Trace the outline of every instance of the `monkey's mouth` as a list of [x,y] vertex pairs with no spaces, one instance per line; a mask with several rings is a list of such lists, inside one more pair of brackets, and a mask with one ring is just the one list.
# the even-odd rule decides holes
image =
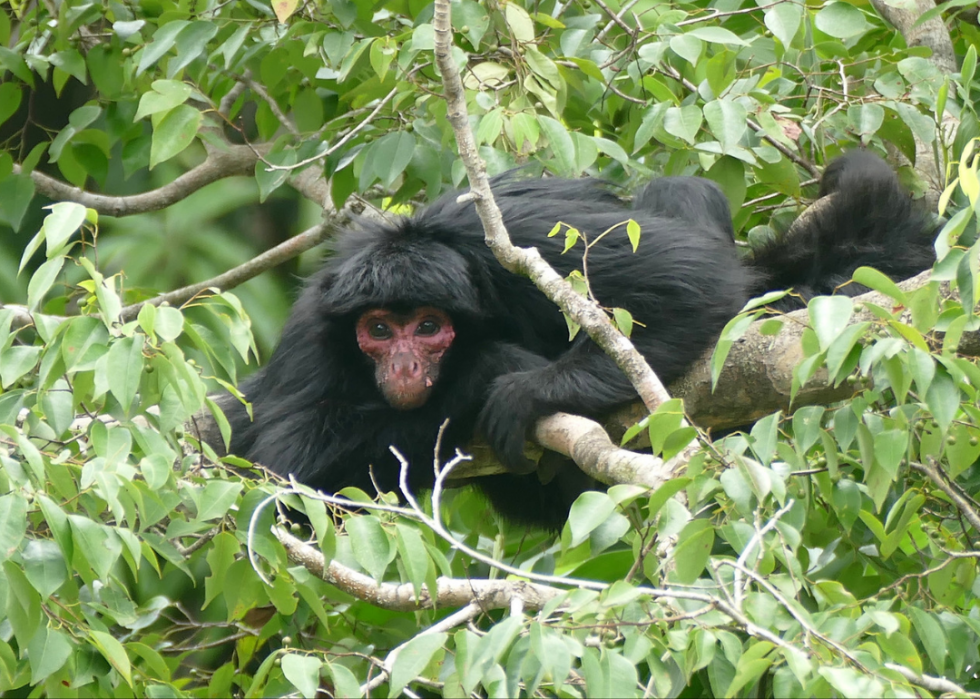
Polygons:
[[391,381],[385,386],[384,395],[386,400],[391,407],[398,410],[411,410],[423,406],[431,393],[433,385],[430,379],[426,378],[423,382],[418,380],[401,382]]

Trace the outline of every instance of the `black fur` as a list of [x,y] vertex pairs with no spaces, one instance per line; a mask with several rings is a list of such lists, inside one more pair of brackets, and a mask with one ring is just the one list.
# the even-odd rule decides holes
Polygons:
[[828,201],[816,203],[793,227],[790,241],[777,240],[755,251],[752,264],[763,276],[762,290],[793,288],[800,297],[788,296],[773,305],[779,310],[787,311],[804,307],[805,301],[815,296],[841,293],[852,296],[867,292],[867,287],[849,281],[857,267],[872,266],[896,280],[908,278],[931,266],[934,260],[933,241],[937,232],[936,218],[918,206],[902,188],[896,175],[884,161],[868,151],[856,150],[839,157],[827,167],[821,181],[820,197],[833,195]]
[[709,233],[720,242],[729,241],[734,242],[735,234],[728,200],[718,185],[707,179],[689,176],[673,176],[659,178],[653,181],[643,189],[634,201],[634,208],[650,211],[662,216],[683,220],[693,225],[691,233]]
[[[397,489],[398,466],[387,448],[394,444],[410,461],[410,484],[417,490],[432,485],[433,444],[440,424],[450,417],[443,458],[481,432],[511,474],[481,478],[478,483],[498,511],[511,520],[555,528],[562,526],[573,498],[594,484],[576,468],[562,469],[547,485],[542,483],[523,454],[526,435],[537,418],[561,410],[595,417],[635,398],[633,388],[611,360],[582,333],[570,343],[562,313],[527,281],[502,269],[485,245],[482,226],[471,203],[459,205],[454,192],[408,219],[343,232],[325,268],[313,277],[294,307],[279,346],[266,367],[243,387],[254,408],[254,423],[239,405],[228,409],[233,428],[232,451],[330,493],[350,484],[372,492],[369,465],[382,489]],[[918,239],[906,230],[922,222],[895,181],[869,183],[877,199],[862,198],[861,211],[850,211],[854,198],[847,193],[826,216],[806,228],[803,242],[768,247],[752,265],[736,259],[727,205],[715,185],[695,178],[665,178],[649,184],[632,210],[597,180],[497,181],[493,190],[514,244],[535,247],[563,275],[581,267],[581,247],[563,255],[563,236],[546,237],[558,220],[577,227],[591,239],[631,216],[642,226],[639,250],[633,253],[624,230],[614,231],[588,253],[590,287],[604,306],[627,308],[637,320],[632,339],[665,384],[677,378],[711,344],[722,327],[751,295],[776,285],[800,285],[805,294],[834,289],[841,274],[861,263],[889,270],[928,266],[924,258],[903,247],[885,250],[881,244],[896,232],[907,245]],[[409,411],[390,408],[375,383],[373,363],[357,347],[353,324],[364,309],[382,307],[403,311],[422,305],[439,307],[451,316],[457,337],[442,361],[441,377],[424,406]],[[779,266],[790,262],[800,268],[801,276],[790,279]],[[861,262],[839,259],[853,249]]]

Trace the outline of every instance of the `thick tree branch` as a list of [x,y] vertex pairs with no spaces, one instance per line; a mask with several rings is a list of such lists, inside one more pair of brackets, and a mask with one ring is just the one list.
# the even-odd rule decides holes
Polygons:
[[382,608],[395,611],[413,611],[438,607],[462,607],[475,602],[484,610],[510,608],[514,600],[518,599],[526,610],[538,610],[555,597],[565,594],[564,590],[539,584],[515,580],[461,579],[438,577],[435,597],[425,587],[417,597],[412,584],[379,583],[369,576],[353,570],[334,560],[325,566],[325,558],[320,551],[281,529],[276,527],[273,531],[286,550],[287,555],[291,561],[304,567],[315,575],[353,596]]

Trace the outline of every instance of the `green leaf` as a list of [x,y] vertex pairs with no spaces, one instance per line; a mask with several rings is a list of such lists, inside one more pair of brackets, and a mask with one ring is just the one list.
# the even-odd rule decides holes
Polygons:
[[942,627],[933,614],[915,606],[909,605],[907,609],[913,625],[922,645],[932,662],[935,674],[943,676],[947,654],[947,639]]
[[675,571],[679,582],[683,584],[692,584],[697,580],[707,563],[714,541],[714,527],[708,519],[694,519],[683,528],[678,536],[678,543],[674,552]]
[[925,401],[933,416],[943,430],[947,430],[952,422],[960,403],[960,391],[953,380],[945,370],[939,368],[925,396]]
[[[68,571],[65,558],[58,544],[50,540],[37,539],[29,542],[24,548],[22,555],[25,576],[44,601],[60,588],[68,578]],[[2,544],[0,544],[0,553],[2,553]]]
[[513,35],[517,41],[525,43],[531,42],[535,39],[533,21],[528,13],[519,5],[515,3],[507,2],[504,8],[504,14],[505,20]]
[[343,665],[338,662],[335,662],[328,665],[331,676],[334,682],[334,696],[339,697],[353,697],[358,698],[362,696],[359,682],[354,674]]
[[874,441],[875,459],[893,479],[897,476],[898,467],[907,455],[908,445],[908,434],[905,430],[893,429],[883,431],[874,435]]
[[161,25],[154,35],[152,43],[145,47],[142,52],[136,73],[137,77],[152,66],[170,50],[174,45],[178,35],[190,23],[185,20],[172,19]]
[[37,630],[27,647],[28,656],[31,668],[31,683],[36,685],[41,683],[64,666],[75,647],[68,639],[67,635],[60,631],[43,626]]
[[697,65],[704,47],[702,41],[691,33],[672,36],[669,42],[670,49],[693,66]]
[[839,295],[837,296],[823,296],[812,299],[808,306],[811,323],[819,342],[821,350],[826,350],[841,333],[847,325],[853,313],[853,302],[851,298]]
[[707,42],[712,43],[741,46],[748,46],[748,43],[729,30],[715,26],[701,26],[693,29],[687,32],[687,36],[692,36]]
[[200,111],[188,105],[184,104],[176,107],[165,115],[154,127],[152,138],[150,156],[150,169],[161,163],[166,161],[182,152],[194,141],[204,117]]
[[169,63],[167,73],[171,77],[204,53],[208,43],[218,32],[220,27],[218,23],[211,21],[194,21],[182,29],[177,36],[175,41],[176,55]]
[[9,559],[17,550],[26,533],[27,519],[27,504],[23,496],[17,493],[12,493],[0,496],[0,563]]
[[[481,40],[489,27],[489,17],[486,10],[477,2],[473,0],[459,0],[451,4],[451,16],[453,27],[461,32],[464,27],[468,29],[465,34],[474,48],[479,48]],[[532,26],[532,39],[533,37],[533,24]]]
[[108,383],[110,392],[118,401],[127,415],[138,390],[143,369],[143,335],[134,335],[127,338],[123,338],[113,344],[108,351],[108,360],[109,366]]
[[400,696],[403,689],[423,671],[432,659],[436,652],[440,651],[448,637],[446,633],[441,632],[426,634],[414,637],[397,650],[397,654],[392,667],[389,685],[389,697],[395,697]]
[[75,49],[69,49],[49,55],[48,59],[50,63],[70,75],[83,84],[87,84],[87,74],[85,60],[79,52]]
[[793,39],[799,31],[803,15],[803,5],[795,2],[776,3],[765,12],[764,21],[765,25],[786,48],[790,47]]
[[702,112],[696,105],[690,104],[682,107],[671,107],[666,110],[663,122],[663,127],[666,132],[683,140],[693,145],[702,122]]
[[834,511],[846,531],[850,531],[862,508],[862,496],[860,488],[853,480],[843,479],[833,485],[833,496],[832,503]]
[[0,351],[0,385],[4,390],[13,385],[16,381],[30,372],[35,368],[43,348],[39,346],[21,345],[15,345]]
[[198,504],[198,514],[197,519],[201,521],[222,518],[230,513],[235,502],[243,490],[243,484],[229,481],[213,480],[208,483],[199,497]]
[[405,169],[411,160],[415,149],[415,139],[412,133],[404,131],[397,131],[387,135],[374,144],[372,151],[372,157],[375,162],[375,173],[379,176],[386,187],[390,187],[393,182]]
[[313,655],[303,655],[296,653],[288,653],[282,656],[281,668],[285,677],[300,693],[304,697],[311,699],[317,696],[320,683],[320,672],[323,662]]
[[105,658],[120,674],[129,686],[132,687],[131,664],[122,644],[108,633],[91,629],[89,633],[93,644]]
[[64,264],[65,258],[60,256],[49,260],[42,264],[34,274],[28,285],[28,306],[32,312],[38,310],[45,296],[59,275]]
[[391,559],[392,553],[391,543],[380,522],[376,517],[368,515],[352,517],[346,521],[346,526],[351,542],[351,547],[355,560],[376,580],[381,581]]
[[839,1],[827,4],[815,15],[815,22],[818,29],[831,36],[840,39],[847,39],[867,32],[871,27],[860,10],[847,2]]
[[422,586],[428,576],[433,569],[433,565],[428,554],[421,536],[416,528],[402,523],[396,523],[396,535],[395,539],[402,564],[417,596],[421,594]]
[[602,524],[615,512],[616,504],[606,493],[594,491],[586,491],[579,496],[572,505],[569,513],[568,524],[571,534],[571,547],[577,546],[587,539],[590,533]]
[[21,102],[23,91],[20,84],[13,82],[0,83],[0,126],[18,111]]
[[157,310],[155,322],[155,331],[162,341],[167,342],[177,339],[183,331],[183,326],[184,322],[183,315],[178,309],[168,306],[159,306]]
[[[18,232],[27,210],[33,199],[35,192],[35,185],[29,174],[23,173],[19,175],[11,175],[0,181],[0,219],[12,228],[14,232]],[[25,249],[25,258],[30,257]],[[3,83],[1,87],[11,83]],[[19,269],[23,269],[25,261]]]
[[[260,202],[265,202],[270,195],[283,184],[284,184],[292,173],[291,169],[270,169],[264,161],[258,160],[255,165],[255,178],[259,188]],[[268,154],[264,159],[270,165],[288,168],[297,162],[297,154],[294,149],[290,148],[286,150]]]
[[704,105],[703,113],[709,129],[721,144],[723,153],[738,145],[746,130],[747,111],[740,103],[727,99],[716,99]]
[[564,176],[571,176],[576,174],[574,157],[575,151],[575,145],[568,131],[562,123],[550,117],[542,115],[538,117],[538,123],[549,143],[553,157],[557,165],[558,172]]
[[898,304],[908,305],[907,296],[888,276],[870,267],[859,267],[853,274],[854,281],[864,285],[873,290],[884,294],[895,300]]
[[863,136],[869,136],[876,133],[882,125],[885,115],[884,110],[880,105],[873,103],[862,103],[849,106],[847,112],[848,118],[854,131]]
[[96,361],[106,353],[109,335],[105,325],[96,318],[91,316],[82,316],[70,319],[61,348],[62,354],[67,372],[86,370],[93,368]]
[[757,458],[765,465],[769,465],[775,453],[776,443],[778,438],[781,413],[777,412],[757,421],[753,426],[750,432],[750,445]]
[[43,231],[47,247],[47,255],[49,259],[55,255],[61,253],[66,242],[81,226],[86,220],[86,207],[72,202],[61,202],[50,206],[51,213],[44,218]]
[[133,120],[135,122],[148,116],[162,112],[167,112],[185,102],[192,93],[191,87],[183,82],[174,80],[156,80],[151,85],[152,91],[144,92],[140,99],[139,106]]
[[0,46],[0,66],[8,70],[16,76],[22,82],[33,88],[34,84],[34,76],[23,57],[5,46]]

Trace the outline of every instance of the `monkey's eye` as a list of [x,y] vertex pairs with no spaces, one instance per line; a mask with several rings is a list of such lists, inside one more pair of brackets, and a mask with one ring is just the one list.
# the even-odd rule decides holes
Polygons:
[[368,327],[368,334],[372,339],[379,340],[385,340],[390,339],[393,335],[391,329],[387,324],[380,322],[375,322]]
[[436,334],[441,328],[440,324],[433,320],[424,320],[417,326],[416,335],[429,336]]

